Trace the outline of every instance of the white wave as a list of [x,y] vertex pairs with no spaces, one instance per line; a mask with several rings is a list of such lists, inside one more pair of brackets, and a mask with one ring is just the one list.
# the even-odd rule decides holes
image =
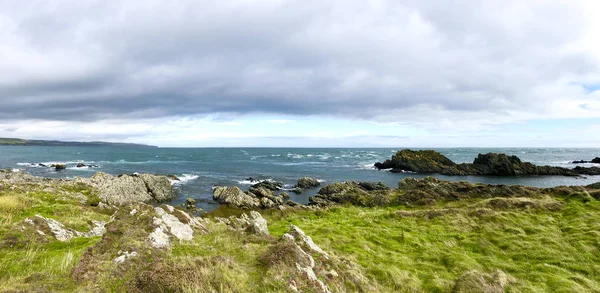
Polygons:
[[320,183],[323,183],[327,181],[322,179],[318,179],[316,180]]
[[251,180],[247,179],[242,180],[236,181],[239,183],[237,184],[248,185],[252,185],[263,182],[267,181],[274,182],[274,180],[270,179],[260,179],[262,180],[256,179]]
[[21,171],[20,169],[13,168],[11,171],[15,173],[17,173]]
[[373,163],[369,163],[369,164],[360,165],[360,169],[372,170],[376,169]]
[[88,166],[84,167],[79,167],[73,166],[75,167],[69,167],[66,169],[71,170],[83,171],[90,172],[95,172],[97,171],[92,169],[94,168]]
[[174,185],[175,184],[178,185],[182,185],[199,178],[199,175],[187,174],[182,174],[182,176],[178,176],[179,180],[180,181],[175,181]]
[[289,153],[288,152],[287,157],[297,159],[303,158],[304,156],[299,154]]

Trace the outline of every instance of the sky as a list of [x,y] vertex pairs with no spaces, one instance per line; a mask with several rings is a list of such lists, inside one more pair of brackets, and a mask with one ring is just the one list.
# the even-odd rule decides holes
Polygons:
[[0,0],[0,137],[88,141],[97,140],[183,147],[501,147],[600,147],[600,22],[598,1],[506,0],[469,1],[397,0],[182,0],[174,1],[130,0],[114,1]]

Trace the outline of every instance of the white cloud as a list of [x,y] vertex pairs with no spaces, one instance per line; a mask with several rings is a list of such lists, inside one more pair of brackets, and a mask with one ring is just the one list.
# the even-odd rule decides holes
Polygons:
[[[359,0],[201,1],[80,1],[54,0],[37,2],[34,10],[26,3],[0,0],[0,121],[12,135],[42,137],[91,137],[121,139],[129,133],[131,137],[159,140],[163,132],[180,133],[183,141],[186,136],[182,131],[203,131],[216,137],[254,137],[278,135],[267,127],[246,132],[213,132],[189,126],[198,120],[183,117],[230,116],[205,127],[244,127],[239,117],[257,117],[268,124],[292,125],[307,115],[317,120],[329,117],[378,123],[381,127],[411,126],[434,133],[483,131],[511,124],[541,119],[600,118],[600,95],[587,92],[582,85],[600,85],[600,21],[596,14],[600,6],[597,1],[465,1]],[[340,136],[334,129],[324,129],[320,138]],[[266,114],[285,117],[274,119],[263,118]]]

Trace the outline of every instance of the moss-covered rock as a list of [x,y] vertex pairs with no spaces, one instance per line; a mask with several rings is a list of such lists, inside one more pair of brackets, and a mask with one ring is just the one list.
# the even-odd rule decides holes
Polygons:
[[309,205],[318,206],[327,206],[335,204],[343,204],[347,203],[360,206],[382,206],[391,204],[393,200],[394,196],[393,192],[387,188],[382,183],[352,182],[346,182],[342,183],[335,183],[324,186],[315,196],[309,198]]
[[321,185],[320,181],[314,178],[308,177],[303,177],[299,179],[298,179],[297,183],[295,187],[297,188],[304,189],[314,188],[319,186]]

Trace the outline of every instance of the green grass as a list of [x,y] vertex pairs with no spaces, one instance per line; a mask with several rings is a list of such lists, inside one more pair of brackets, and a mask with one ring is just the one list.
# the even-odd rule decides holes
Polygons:
[[[339,277],[325,280],[332,291],[354,292],[359,287],[365,292],[451,292],[457,280],[467,272],[477,271],[487,275],[501,269],[512,278],[506,292],[600,292],[600,203],[592,193],[566,191],[558,197],[550,194],[527,198],[495,199],[470,198],[458,201],[438,201],[430,207],[374,207],[340,206],[319,210],[283,210],[261,211],[268,221],[272,236],[257,236],[229,229],[221,224],[207,223],[207,233],[197,232],[190,242],[175,242],[169,250],[143,250],[149,229],[139,223],[150,223],[151,218],[133,221],[145,213],[140,207],[139,216],[133,217],[127,211],[111,225],[112,232],[101,238],[77,238],[67,242],[60,242],[50,237],[41,237],[34,232],[23,228],[23,220],[37,214],[57,220],[71,228],[87,232],[90,219],[108,221],[110,217],[97,207],[94,191],[85,185],[68,183],[52,186],[19,186],[13,190],[0,190],[0,291],[50,291],[79,292],[103,290],[121,292],[153,292],[162,290],[180,292],[286,292],[295,268],[277,261],[278,240],[293,223],[310,235],[316,244],[330,253]],[[89,267],[94,278],[78,282],[72,274],[87,250],[93,245],[97,262],[90,262]],[[119,250],[134,248],[140,253],[139,257],[122,266],[112,262]],[[349,270],[367,278],[365,286],[348,283],[352,279]],[[222,216],[242,212],[221,207],[211,215]]]
[[[19,186],[13,190],[4,190],[0,192],[0,292],[13,290],[22,291],[76,291],[77,286],[70,276],[72,270],[88,247],[92,246],[99,241],[100,237],[88,238],[76,238],[66,242],[60,242],[51,237],[42,237],[30,228],[22,221],[37,214],[57,220],[67,227],[84,232],[90,229],[89,220],[96,220],[109,221],[109,216],[100,212],[98,209],[81,202],[82,200],[73,190],[65,192],[58,186],[48,189],[44,189],[39,186]],[[85,192],[80,185],[78,193]]]
[[472,208],[464,208],[460,213],[431,218],[398,216],[398,208],[364,208],[348,206],[331,208],[327,211],[307,211],[270,217],[270,229],[273,234],[280,235],[286,231],[291,223],[299,226],[324,249],[355,260],[366,269],[368,276],[373,278],[389,292],[410,292],[415,291],[438,292],[449,292],[457,279],[463,274],[471,270],[490,272],[499,269],[516,278],[516,282],[510,285],[508,290],[530,292],[600,292],[600,203],[596,201],[587,203],[567,202],[561,212],[537,210],[513,210],[497,211],[479,216],[470,213]]

